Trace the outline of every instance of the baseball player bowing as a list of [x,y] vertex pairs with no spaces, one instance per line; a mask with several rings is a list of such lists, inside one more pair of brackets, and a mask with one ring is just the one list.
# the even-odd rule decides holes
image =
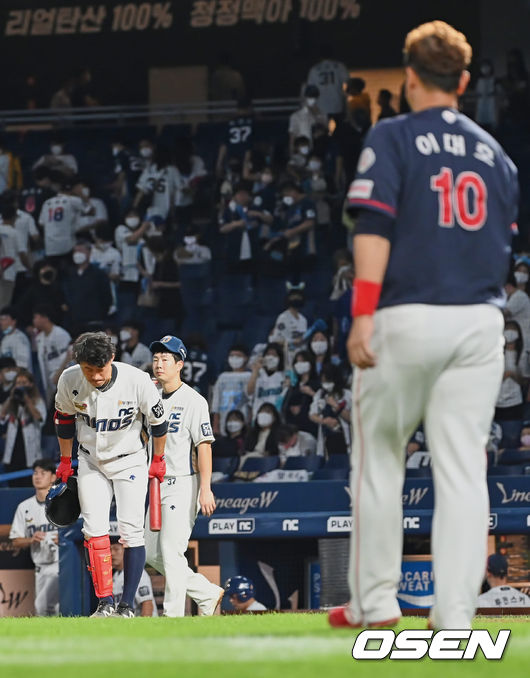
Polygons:
[[[153,460],[148,474],[163,477],[165,471],[164,450],[167,427],[163,406],[156,388],[147,374],[129,365],[113,361],[114,349],[110,337],[103,333],[84,333],[74,342],[73,355],[78,364],[63,371],[58,383],[55,422],[61,454],[57,475],[64,483],[73,472],[71,466],[72,443],[76,429],[79,446],[78,490],[88,566],[99,602],[94,617],[134,617],[134,599],[145,563],[144,516],[148,476],[146,438],[143,434],[144,418],[149,422],[153,439]],[[109,534],[109,513],[113,495],[115,495],[120,542],[124,545],[124,583],[121,601],[115,609],[112,591],[112,567]]]
[[146,527],[146,561],[166,577],[164,604],[164,615],[170,617],[184,616],[186,594],[196,602],[202,615],[213,615],[224,593],[222,588],[211,583],[203,575],[193,572],[189,567],[185,554],[199,507],[204,515],[210,516],[215,509],[215,501],[211,488],[212,457],[211,444],[214,440],[211,428],[207,400],[180,379],[187,352],[183,342],[175,336],[166,336],[150,345],[150,349],[153,354],[153,372],[162,388],[162,397],[168,420],[168,431],[166,447],[166,458],[167,470],[161,486],[161,504],[162,526],[160,532],[152,532]]

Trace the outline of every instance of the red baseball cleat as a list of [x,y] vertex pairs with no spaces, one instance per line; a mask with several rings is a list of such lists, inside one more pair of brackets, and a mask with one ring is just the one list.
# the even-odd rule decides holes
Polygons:
[[393,618],[388,620],[366,624],[350,621],[350,614],[347,606],[343,606],[337,607],[329,611],[328,616],[328,621],[332,627],[341,628],[347,627],[348,628],[360,628],[364,627],[371,628],[389,627],[394,626],[399,622],[400,617]]

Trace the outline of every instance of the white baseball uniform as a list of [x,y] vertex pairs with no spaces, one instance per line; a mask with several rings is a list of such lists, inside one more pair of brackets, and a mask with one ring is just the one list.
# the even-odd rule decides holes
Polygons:
[[69,253],[75,245],[75,233],[81,226],[80,220],[84,207],[82,200],[77,197],[60,193],[44,202],[39,218],[39,224],[44,228],[44,243],[46,256],[57,256]]
[[200,606],[209,601],[216,595],[220,596],[223,590],[209,582],[203,575],[193,572],[189,567],[185,554],[198,511],[199,479],[197,472],[197,448],[200,443],[215,441],[211,428],[207,401],[191,387],[183,383],[175,392],[162,395],[168,420],[168,430],[165,450],[166,462],[166,475],[161,487],[162,528],[160,532],[152,532],[145,527],[146,561],[166,577],[164,604],[164,615],[171,617],[184,617],[186,593]]
[[477,604],[478,608],[526,607],[530,608],[530,597],[513,587],[507,585],[503,585],[492,588],[478,597]]
[[76,416],[77,437],[79,444],[78,486],[82,517],[84,521],[83,532],[87,539],[108,534],[110,504],[115,493],[118,527],[122,543],[130,547],[142,546],[144,542],[144,515],[148,473],[145,428],[146,420],[152,427],[165,423],[164,407],[157,390],[148,375],[125,363],[113,362],[111,381],[102,389],[94,388],[83,376],[80,366],[76,365],[65,370],[59,380],[56,398],[56,408],[59,412]]
[[142,173],[138,181],[137,186],[143,193],[151,195],[151,209],[165,219],[169,213],[175,193],[176,187],[176,168],[170,165],[159,170],[156,164],[151,164]]
[[126,241],[135,230],[122,224],[117,227],[114,234],[116,247],[121,254],[121,263],[122,267],[121,274],[121,280],[125,282],[137,282],[140,276],[138,266],[138,255],[139,243],[130,244]]
[[46,532],[44,541],[32,543],[30,547],[30,553],[35,566],[35,612],[37,616],[59,615],[59,566],[58,547],[54,541],[58,534],[57,528],[48,522],[45,513],[45,503],[37,501],[36,494],[20,503],[17,507],[9,535],[9,539],[24,538],[31,538],[37,531]]
[[[141,616],[141,609],[142,603],[151,600],[153,603],[153,610],[152,617],[158,617],[158,612],[156,603],[153,592],[151,579],[144,568],[134,599],[134,610],[136,616]],[[124,569],[113,571],[113,594],[116,605],[121,601],[121,597],[123,593],[124,581]]]
[[15,361],[17,366],[32,371],[32,365],[31,346],[28,338],[25,333],[15,327],[13,330],[3,336],[0,342],[0,355],[4,357],[12,357]]
[[68,347],[72,340],[70,334],[63,328],[54,324],[49,334],[42,331],[36,336],[37,351],[39,366],[42,380],[45,391],[47,405],[49,406],[56,391],[56,385],[53,381],[53,378],[63,363]]
[[343,84],[347,83],[349,79],[349,74],[348,70],[344,64],[338,61],[325,59],[312,67],[309,72],[307,79],[307,85],[315,85],[319,88],[320,94],[318,101],[318,105],[320,109],[329,115],[343,112],[344,106],[344,97]]
[[131,351],[128,347],[126,343],[122,345],[122,361],[140,369],[144,369],[146,366],[151,365],[152,359],[152,354],[148,347],[144,343],[138,342]]
[[[36,226],[33,216],[22,210],[18,209],[15,224],[15,228],[19,245],[19,251],[30,253],[30,238],[35,238],[39,236],[39,232]],[[20,256],[17,256],[16,268],[16,272],[23,272],[27,270],[20,260]]]

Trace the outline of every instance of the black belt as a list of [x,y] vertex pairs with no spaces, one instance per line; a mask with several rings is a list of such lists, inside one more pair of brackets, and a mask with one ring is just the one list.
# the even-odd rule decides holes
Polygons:
[[[90,451],[86,449],[83,445],[79,444],[79,449],[89,455],[91,455]],[[124,453],[126,454],[117,455],[117,458],[122,458],[134,453]]]

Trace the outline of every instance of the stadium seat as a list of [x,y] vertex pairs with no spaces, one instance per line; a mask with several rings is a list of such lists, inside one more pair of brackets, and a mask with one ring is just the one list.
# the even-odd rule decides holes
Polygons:
[[347,454],[335,454],[329,456],[324,466],[325,469],[350,469],[350,456]]
[[213,456],[212,461],[212,471],[222,473],[231,476],[237,468],[239,463],[239,457],[217,457]]
[[349,470],[345,468],[322,468],[315,471],[312,477],[312,480],[342,480],[347,481],[349,478]]
[[499,455],[498,462],[499,465],[509,465],[530,463],[530,450],[525,450],[515,449],[509,448],[511,449],[506,449]]
[[514,421],[503,421],[499,422],[501,426],[503,434],[501,445],[502,448],[516,448],[520,443],[520,436],[523,424],[522,420],[518,420]]
[[324,457],[315,454],[307,456],[296,456],[288,457],[283,468],[286,470],[300,470],[304,469],[310,472],[317,471],[322,466],[323,458]]
[[487,474],[489,476],[499,476],[518,475],[522,475],[524,467],[521,465],[506,465],[502,466],[498,465],[492,467],[488,469]]

